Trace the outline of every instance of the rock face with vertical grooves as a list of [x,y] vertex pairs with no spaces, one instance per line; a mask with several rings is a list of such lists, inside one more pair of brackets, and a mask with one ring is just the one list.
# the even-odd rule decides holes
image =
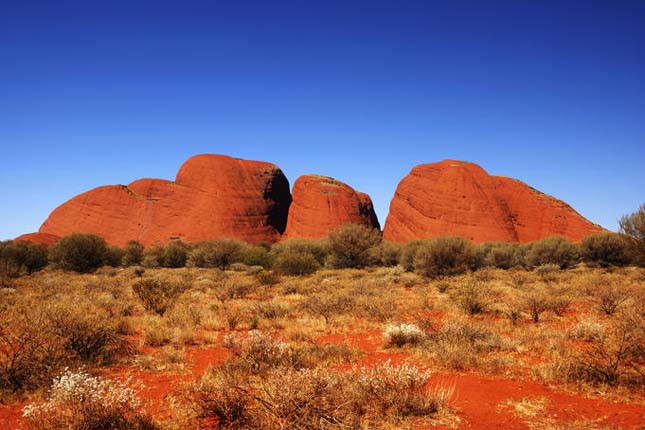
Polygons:
[[293,200],[289,214],[284,238],[306,238],[313,239],[325,236],[329,231],[338,226],[347,223],[361,224],[371,228],[380,228],[370,197],[366,194],[355,191],[352,187],[332,178],[315,175],[305,175],[298,178],[294,184],[293,191]]
[[563,236],[573,241],[578,241],[587,235],[603,231],[601,227],[585,219],[566,203],[539,192],[518,180],[490,175],[478,165],[462,161],[446,160],[441,162],[418,165],[400,182],[391,203],[384,230],[384,239],[401,242],[430,238],[442,235],[459,236],[476,243],[489,241],[528,242],[550,236]]
[[235,237],[249,242],[276,241],[284,230],[291,197],[287,179],[278,167],[270,163],[242,160],[220,155],[197,155],[186,161],[181,167],[174,182],[158,179],[140,179],[126,186],[116,185],[99,187],[71,199],[54,210],[40,228],[40,232],[62,236],[77,232],[98,234],[112,244],[123,245],[129,240],[138,240],[146,246],[163,244],[169,240],[176,239],[192,242],[219,237]]

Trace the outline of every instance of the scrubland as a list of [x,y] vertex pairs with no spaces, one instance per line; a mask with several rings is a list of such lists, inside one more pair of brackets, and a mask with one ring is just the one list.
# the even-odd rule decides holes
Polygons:
[[[632,421],[642,414],[644,359],[645,270],[637,268],[604,269],[583,267],[539,273],[523,270],[481,269],[471,273],[429,280],[399,267],[321,270],[309,276],[283,276],[237,267],[237,271],[213,269],[102,269],[93,274],[74,274],[50,269],[16,280],[14,289],[1,295],[0,384],[5,405],[31,404],[19,421],[22,428],[99,428],[107,422],[115,428],[305,428],[424,428],[435,425],[458,427],[470,418],[461,411],[459,400],[467,386],[457,390],[449,375],[490,375],[501,384],[504,380],[527,381],[526,398],[530,398],[533,385],[549,384],[555,392],[573,393],[575,399],[602,398],[613,411],[632,410]],[[600,428],[622,423],[595,422],[603,416],[577,416],[578,428],[589,428],[591,421]],[[532,422],[535,417],[525,416],[502,404],[493,415],[509,411],[521,421]],[[74,379],[69,393],[61,393],[61,378]],[[105,401],[120,392],[129,389],[123,400]],[[92,375],[104,382],[83,383]],[[549,393],[540,396],[541,402],[550,402]],[[95,389],[90,396],[74,391]],[[105,403],[113,404],[114,411],[106,411]]]
[[[533,267],[517,264],[481,264],[455,259],[437,263],[437,247],[462,256],[461,242],[420,245],[412,252],[368,237],[365,247],[379,246],[378,265],[356,254],[335,254],[333,262],[314,243],[279,244],[266,254],[255,249],[256,265],[246,264],[232,259],[203,267],[105,266],[88,274],[66,271],[54,266],[10,277],[0,293],[0,427],[12,429],[425,429],[430,428],[583,429],[640,428],[645,412],[645,268],[567,260],[562,242],[555,247],[562,265],[541,261]],[[214,262],[205,246],[197,257],[189,252],[185,261]],[[499,261],[512,254],[495,253]]]

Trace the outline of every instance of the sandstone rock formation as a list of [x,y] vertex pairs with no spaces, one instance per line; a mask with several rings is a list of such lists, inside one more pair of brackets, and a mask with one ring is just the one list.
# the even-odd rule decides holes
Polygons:
[[528,242],[550,236],[559,235],[578,242],[584,236],[602,231],[601,227],[589,222],[564,202],[542,193],[517,180],[490,175],[476,164],[461,161],[447,160],[442,162],[418,165],[400,182],[391,203],[384,230],[384,239],[401,242],[435,237],[441,235],[456,235],[477,243],[487,241],[505,241]]
[[346,223],[353,223],[379,229],[380,227],[370,198],[367,194],[357,192],[349,186],[332,178],[315,175],[305,175],[298,178],[294,184],[292,195],[293,200],[289,212],[284,238],[307,238],[311,239],[323,237],[333,228]]
[[51,234],[45,233],[36,232],[24,234],[15,238],[14,241],[23,241],[30,242],[36,244],[50,246],[57,242],[60,238],[59,236]]
[[54,210],[40,228],[40,232],[62,236],[76,232],[93,233],[102,236],[111,244],[123,245],[129,240],[137,240],[146,246],[162,244],[171,239],[181,239],[188,242],[193,242],[218,237],[235,237],[251,242],[266,241],[275,242],[285,229],[288,210],[291,200],[288,181],[280,169],[271,163],[241,160],[221,155],[197,155],[186,161],[181,167],[174,182],[158,179],[140,179],[126,186],[116,185],[99,187],[71,199]]

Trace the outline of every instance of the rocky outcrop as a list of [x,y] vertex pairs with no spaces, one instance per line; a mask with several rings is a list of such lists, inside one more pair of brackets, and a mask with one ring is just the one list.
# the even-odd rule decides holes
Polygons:
[[401,242],[447,235],[460,236],[473,242],[498,241],[528,242],[549,236],[560,235],[577,242],[584,236],[604,230],[587,220],[565,203],[535,190],[520,181],[503,177],[491,176],[476,164],[460,161],[448,160],[440,162],[416,166],[399,184],[391,203],[384,230],[384,239]]
[[48,247],[60,240],[60,237],[56,235],[45,233],[33,232],[35,233],[30,233],[24,234],[15,238],[14,241],[22,241],[29,242],[35,244],[44,245]]
[[346,223],[351,223],[363,225],[373,228],[381,229],[370,198],[367,194],[357,192],[351,187],[333,178],[315,175],[306,175],[298,178],[294,184],[292,196],[293,200],[289,212],[284,238],[319,238],[325,236],[331,229]]
[[123,245],[129,240],[137,240],[146,246],[162,244],[171,239],[181,239],[189,243],[219,237],[235,237],[249,242],[276,241],[285,229],[288,210],[291,200],[288,181],[280,169],[272,163],[242,160],[220,155],[197,155],[186,161],[181,167],[174,182],[158,179],[140,179],[126,186],[118,185],[99,187],[75,197],[55,209],[41,227],[40,232],[62,236],[76,232],[93,233],[104,237],[110,244]]

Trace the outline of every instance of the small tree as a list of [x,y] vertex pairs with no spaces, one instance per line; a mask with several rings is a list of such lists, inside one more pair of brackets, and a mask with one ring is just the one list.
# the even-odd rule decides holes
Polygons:
[[108,246],[104,239],[94,234],[88,234],[76,233],[64,237],[50,248],[50,257],[51,261],[64,270],[69,270],[84,273],[91,272],[102,266],[107,260],[109,251]]
[[619,221],[620,232],[629,240],[634,261],[637,265],[645,266],[645,202],[636,212],[623,216]]
[[338,268],[342,268],[363,267],[372,264],[376,259],[378,255],[377,248],[382,240],[381,234],[378,230],[355,224],[344,224],[330,231],[327,237],[329,242],[330,260],[332,266]]

